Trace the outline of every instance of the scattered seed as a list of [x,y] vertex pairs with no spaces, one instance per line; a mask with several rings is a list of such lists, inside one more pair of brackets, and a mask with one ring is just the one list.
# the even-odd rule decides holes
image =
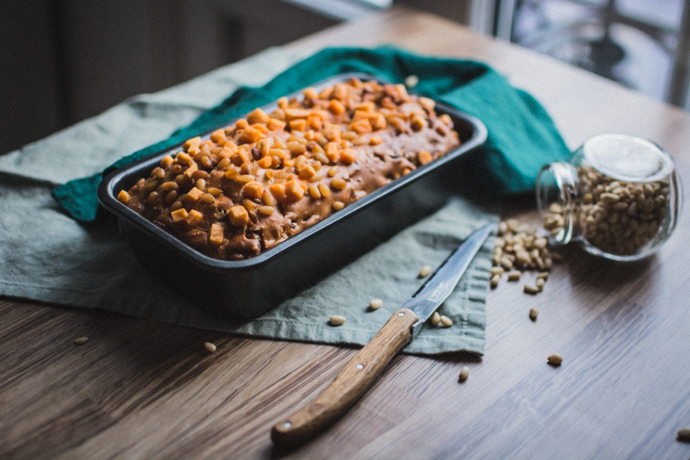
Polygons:
[[548,279],[549,273],[550,272],[541,272],[537,274],[537,279],[544,279],[544,280]]
[[503,267],[497,266],[490,268],[490,273],[492,276],[497,275],[501,275],[505,272],[504,271]]
[[440,317],[440,321],[443,326],[448,327],[452,326],[453,325],[453,321],[451,319],[444,315],[441,315]]
[[404,83],[408,88],[412,88],[416,86],[419,82],[419,78],[415,75],[410,75],[405,79]]
[[77,345],[83,345],[89,341],[88,337],[82,336],[84,337],[80,337],[74,340],[73,343]]
[[526,283],[524,286],[524,292],[527,293],[532,294],[536,294],[541,291],[540,290],[535,284],[530,283]]
[[469,375],[470,370],[469,367],[465,366],[463,366],[460,372],[459,377],[459,381],[462,382],[466,381]]
[[210,342],[205,342],[204,345],[205,349],[209,352],[215,352],[217,348],[216,345]]
[[[512,281],[518,281],[525,270],[538,270],[542,272],[537,277],[546,280],[556,258],[560,260],[559,256],[554,257],[548,248],[548,241],[546,237],[537,235],[537,229],[525,223],[521,223],[515,219],[510,219],[499,223],[499,235],[496,239],[492,257],[491,279],[490,284],[492,288],[496,287],[500,281],[493,278],[496,274],[500,275],[504,272],[508,272],[507,280]],[[557,211],[557,206],[552,208]]]
[[432,316],[430,321],[433,326],[438,326],[438,325],[440,322],[441,318],[438,312],[434,312]]
[[681,429],[677,432],[677,439],[680,441],[686,442],[690,442],[690,427],[686,427]]
[[533,307],[529,309],[529,317],[534,323],[537,319],[538,313],[538,309]]
[[547,358],[547,362],[552,365],[557,366],[558,366],[562,363],[563,359],[561,355],[557,353],[554,353]]
[[507,275],[508,280],[511,281],[519,281],[521,276],[521,272],[518,270],[511,270]]
[[346,318],[342,316],[338,315],[332,315],[329,320],[330,324],[334,326],[338,326],[343,324],[346,322]]
[[500,281],[500,275],[498,274],[494,275],[493,275],[490,280],[490,284],[491,288],[493,288],[497,287]]
[[543,288],[545,283],[545,279],[543,278],[537,278],[536,282],[536,286],[539,291],[542,291]]
[[369,305],[372,310],[376,310],[380,308],[382,306],[383,302],[381,299],[374,299],[370,301]]
[[427,276],[431,273],[431,266],[427,265],[426,265],[420,269],[418,276],[419,278],[423,278]]

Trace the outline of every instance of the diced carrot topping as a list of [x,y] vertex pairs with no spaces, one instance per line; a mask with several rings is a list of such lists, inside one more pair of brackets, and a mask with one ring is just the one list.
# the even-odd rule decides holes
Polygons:
[[127,191],[123,190],[121,190],[118,195],[117,198],[118,200],[124,204],[127,204],[129,201],[131,197],[131,196]]
[[306,119],[309,114],[309,111],[305,109],[299,108],[286,108],[284,110],[287,117],[290,120],[301,118],[305,118]]
[[286,125],[286,122],[275,118],[270,118],[270,119],[267,126],[271,131],[283,131]]
[[257,108],[247,115],[247,120],[249,124],[262,123],[267,123],[270,121],[270,117],[260,108]]
[[219,245],[223,243],[224,239],[224,229],[222,225],[217,223],[213,223],[211,227],[209,235],[209,241],[215,245]]
[[360,134],[369,133],[373,131],[372,126],[369,119],[362,119],[357,121],[350,124],[350,129]]
[[203,192],[196,187],[193,187],[187,194],[189,200],[193,202],[196,202],[203,194]]
[[340,125],[330,124],[332,123],[326,123],[322,131],[323,135],[330,141],[339,141],[341,134],[341,129]]
[[201,142],[201,138],[198,136],[188,140],[183,144],[182,148],[186,151],[187,151],[193,146],[198,146]]
[[229,218],[232,225],[238,227],[243,227],[247,225],[249,221],[249,216],[247,211],[244,206],[237,205],[232,207],[229,211]]
[[339,115],[345,112],[345,106],[340,101],[336,99],[332,99],[329,104],[328,106],[328,110],[335,115]]
[[376,117],[370,120],[373,129],[376,130],[384,129],[387,125],[385,117],[381,114],[379,113]]
[[198,170],[198,168],[197,164],[193,162],[189,167],[184,173],[184,175],[190,178],[191,178],[193,173]]
[[245,185],[243,191],[243,195],[249,198],[259,198],[262,196],[263,188],[261,183],[255,181],[251,181]]
[[250,127],[259,131],[264,135],[269,133],[269,129],[263,124],[262,124],[257,123],[255,124],[250,125]]
[[318,131],[322,129],[323,124],[323,120],[319,116],[311,115],[307,118],[307,124],[309,127]]
[[340,153],[340,157],[339,157],[341,162],[348,165],[352,164],[355,160],[357,156],[357,152],[355,149],[347,148]]
[[271,167],[272,163],[272,159],[270,156],[266,156],[256,162],[262,168],[267,169]]
[[253,143],[259,140],[262,136],[262,132],[257,129],[250,126],[247,126],[242,132],[240,136],[240,142],[247,144]]
[[302,164],[298,169],[298,174],[301,179],[307,180],[314,176],[316,173],[313,167],[307,164]]
[[218,129],[212,133],[210,137],[212,141],[218,143],[222,141],[226,141],[226,138],[225,133],[223,129]]
[[188,215],[187,211],[183,208],[181,208],[171,212],[171,217],[174,223],[178,223],[185,220],[188,216]]
[[189,226],[195,226],[200,223],[203,219],[203,214],[200,212],[196,210],[191,210],[185,220]]
[[288,200],[293,201],[297,201],[303,197],[305,190],[297,181],[291,180],[286,184],[285,189],[285,193]]
[[270,191],[273,196],[280,202],[285,202],[287,198],[285,187],[285,184],[272,184],[269,188]]
[[424,165],[432,161],[433,159],[432,155],[426,151],[422,151],[418,152],[417,157],[418,162],[422,165]]
[[307,126],[307,121],[304,119],[296,119],[298,120],[293,120],[289,122],[289,124],[291,131],[305,131]]

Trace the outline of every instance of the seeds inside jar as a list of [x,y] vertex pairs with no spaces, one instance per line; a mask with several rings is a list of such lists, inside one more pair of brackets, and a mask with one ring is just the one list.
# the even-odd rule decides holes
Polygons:
[[[669,211],[671,197],[669,183],[667,179],[646,183],[628,182],[616,180],[584,163],[577,168],[582,198],[575,201],[572,210],[579,222],[581,233],[588,243],[606,253],[624,256],[636,254],[657,236]],[[564,229],[565,217],[569,211],[559,204],[554,202],[549,208],[543,219],[544,228],[551,231],[552,236],[557,236]]]

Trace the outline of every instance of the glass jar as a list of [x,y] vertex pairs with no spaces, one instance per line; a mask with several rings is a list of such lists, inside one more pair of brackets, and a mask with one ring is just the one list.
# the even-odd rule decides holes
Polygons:
[[555,245],[578,241],[586,251],[612,260],[625,261],[638,260],[648,256],[657,249],[669,238],[677,223],[682,197],[680,182],[676,174],[674,162],[668,153],[652,142],[631,136],[618,134],[603,134],[589,139],[573,153],[568,162],[554,162],[542,168],[537,179],[537,202],[543,226],[550,234],[550,242]]

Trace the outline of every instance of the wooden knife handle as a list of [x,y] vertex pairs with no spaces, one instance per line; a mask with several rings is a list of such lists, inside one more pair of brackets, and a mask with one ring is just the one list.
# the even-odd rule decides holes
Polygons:
[[364,394],[387,364],[412,338],[411,326],[420,319],[411,311],[404,308],[395,312],[373,339],[350,360],[329,385],[317,398],[296,413],[273,426],[271,434],[272,441],[279,446],[296,446],[308,440],[326,428],[338,418]]

